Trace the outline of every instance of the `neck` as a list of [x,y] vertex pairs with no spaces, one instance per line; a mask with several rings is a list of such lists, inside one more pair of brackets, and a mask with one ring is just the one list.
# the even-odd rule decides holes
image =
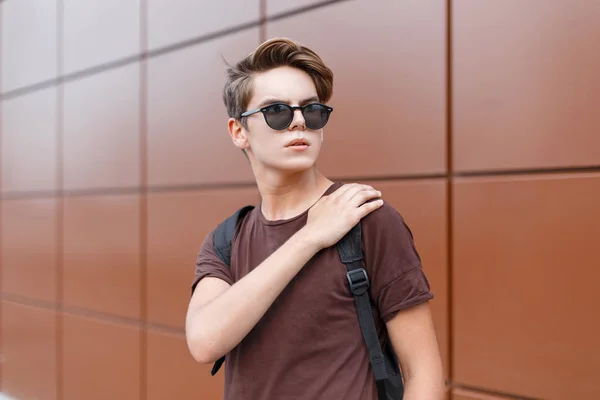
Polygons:
[[256,176],[257,184],[262,200],[261,205],[261,210],[266,219],[273,220],[288,219],[300,214],[312,206],[322,195],[333,182],[328,179],[318,171],[316,166],[308,170],[296,173],[284,174],[271,172],[260,174]]

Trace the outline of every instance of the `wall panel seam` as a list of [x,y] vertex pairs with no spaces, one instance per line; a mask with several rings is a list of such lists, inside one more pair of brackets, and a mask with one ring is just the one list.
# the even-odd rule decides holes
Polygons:
[[331,0],[292,10],[269,17],[265,16],[264,21],[262,17],[256,20],[219,30],[167,45],[157,49],[149,50],[142,48],[140,53],[98,65],[68,74],[63,75],[61,70],[57,78],[34,83],[29,85],[5,92],[0,93],[0,101],[24,95],[29,93],[46,89],[59,84],[71,82],[79,79],[88,77],[137,62],[170,53],[218,39],[247,30],[254,28],[261,28],[261,24],[295,16],[307,12],[334,4],[345,2],[351,0]]
[[[570,175],[579,174],[588,174],[592,175],[600,173],[600,166],[583,167],[525,170],[518,170],[487,173],[483,172],[463,173],[450,173],[416,174],[380,176],[348,177],[338,177],[332,176],[331,179],[345,182],[366,181],[373,181],[386,182],[395,181],[399,182],[422,181],[444,179],[451,183],[456,178],[466,179],[470,178],[495,177],[515,177],[529,175],[542,179],[549,175],[564,175],[566,179]],[[152,185],[133,187],[114,187],[83,189],[71,189],[62,191],[62,197],[91,196],[132,195],[139,194],[143,191],[147,194],[193,192],[198,192],[216,190],[229,190],[255,188],[256,183],[249,181],[247,182],[215,183],[180,185]],[[50,190],[46,191],[17,191],[1,193],[0,199],[41,199],[54,198],[58,195],[56,191]]]
[[184,335],[184,329],[158,323],[149,322],[144,320],[112,314],[81,307],[60,305],[58,302],[51,302],[44,299],[40,299],[16,294],[3,293],[0,298],[3,303],[11,303],[17,305],[35,308],[40,310],[51,311],[63,315],[94,320],[100,323],[114,324],[126,326],[142,330],[147,329],[173,334]]
[[[2,211],[4,201],[0,200],[0,292],[3,288],[3,269],[2,255],[3,253],[2,239],[3,224],[4,226]],[[2,127],[3,123],[2,109],[2,105],[0,102],[0,193],[2,193],[2,173],[3,169],[2,166],[3,158],[2,160],[3,137]],[[3,21],[2,12],[2,7],[0,7],[0,93],[2,90],[2,74],[3,69],[2,56],[3,52],[2,45],[2,19]],[[3,344],[0,353],[0,393],[3,389],[3,380],[2,376],[3,374],[4,346]],[[4,343],[3,339],[3,304],[0,302],[0,343]]]
[[[147,59],[142,59],[139,63],[139,135],[140,141],[139,146],[140,178],[141,191],[139,197],[139,252],[140,274],[139,280],[140,296],[140,317],[141,321],[140,338],[140,399],[144,400],[148,397],[147,388],[148,377],[147,376],[147,354],[148,350],[147,333],[147,228],[147,220],[148,216],[147,209],[147,119]],[[144,52],[147,48],[148,38],[148,9],[147,0],[140,0],[140,49]]]
[[56,92],[56,125],[55,129],[56,143],[56,154],[55,158],[56,178],[56,186],[57,200],[55,204],[56,210],[56,241],[56,262],[55,269],[56,279],[55,296],[57,305],[56,311],[56,395],[58,400],[62,399],[64,395],[64,340],[63,336],[64,330],[62,309],[64,294],[64,272],[63,268],[64,256],[63,236],[64,230],[64,207],[63,196],[64,176],[63,167],[64,163],[63,156],[63,130],[64,88],[62,80],[63,62],[63,39],[64,25],[63,0],[56,0],[57,14],[56,60],[57,64],[58,86]]
[[453,38],[452,33],[452,0],[447,0],[446,3],[446,157],[448,177],[446,179],[446,213],[447,217],[446,236],[446,254],[447,300],[447,321],[448,325],[446,331],[448,379],[451,382],[454,376],[453,361],[454,361],[453,340],[453,250],[454,244],[452,230],[453,232],[453,135],[453,110],[452,95],[453,97],[452,64],[453,60],[452,53],[452,42]]
[[262,43],[266,40],[266,32],[267,10],[267,0],[259,0],[259,15],[260,21],[259,38],[259,42]]
[[512,393],[481,387],[454,382],[450,382],[450,389],[457,389],[489,396],[493,396],[501,399],[518,400],[543,400],[545,399],[534,397],[528,396]]

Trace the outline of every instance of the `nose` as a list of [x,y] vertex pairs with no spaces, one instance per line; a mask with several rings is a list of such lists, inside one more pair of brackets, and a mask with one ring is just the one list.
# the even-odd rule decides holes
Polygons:
[[304,131],[306,129],[305,120],[301,109],[294,109],[293,112],[293,119],[288,129],[291,130],[300,130]]

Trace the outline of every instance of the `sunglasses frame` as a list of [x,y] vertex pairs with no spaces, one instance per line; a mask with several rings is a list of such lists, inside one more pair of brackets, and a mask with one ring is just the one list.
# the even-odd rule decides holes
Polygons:
[[[301,110],[302,114],[306,122],[306,118],[304,115],[304,111],[307,107],[317,105],[324,107],[327,112],[327,118],[324,125],[320,128],[316,129],[322,129],[328,122],[333,108],[324,104],[316,102],[312,102],[303,106],[291,106],[287,104],[283,103],[274,103],[257,109],[249,110],[241,114],[240,118],[247,117],[260,112],[262,113],[266,123],[271,129],[278,130],[284,130],[288,128],[292,123],[294,118],[294,114],[297,109]],[[268,121],[266,113],[269,107],[273,106],[276,105],[281,105],[287,108],[292,110],[292,117],[287,125],[281,129],[277,129],[271,126]],[[306,127],[312,130],[317,130],[311,128],[306,125]]]

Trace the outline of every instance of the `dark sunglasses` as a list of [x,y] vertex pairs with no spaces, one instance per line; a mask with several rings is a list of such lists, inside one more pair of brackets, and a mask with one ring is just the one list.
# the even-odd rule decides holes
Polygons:
[[304,118],[307,129],[318,130],[322,128],[327,124],[330,114],[334,109],[321,103],[312,103],[302,106],[292,106],[281,103],[277,103],[262,108],[247,111],[241,114],[241,117],[246,117],[259,112],[263,113],[266,122],[268,126],[275,130],[283,130],[288,128],[293,121],[295,109],[300,109]]

